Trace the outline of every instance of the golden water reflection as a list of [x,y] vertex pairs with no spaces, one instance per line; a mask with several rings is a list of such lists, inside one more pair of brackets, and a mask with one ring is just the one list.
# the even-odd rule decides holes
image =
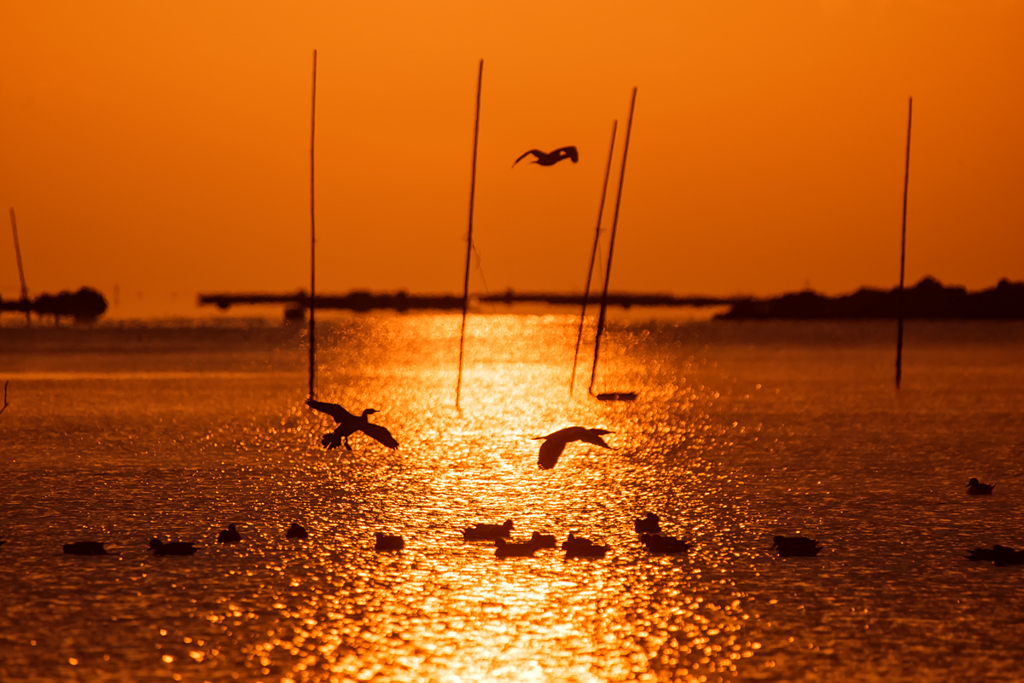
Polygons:
[[[605,381],[642,392],[635,404],[604,404],[567,394],[574,330],[571,317],[481,316],[469,324],[462,415],[452,406],[454,330],[439,325],[437,316],[340,332],[322,354],[321,399],[342,402],[351,410],[378,407],[376,418],[399,438],[401,449],[391,453],[357,434],[354,453],[324,454],[311,445],[296,466],[317,483],[314,490],[295,489],[311,525],[320,532],[299,579],[294,567],[279,567],[283,578],[291,575],[290,593],[275,597],[267,637],[249,647],[248,662],[262,674],[293,680],[525,681],[710,680],[737,672],[736,664],[759,646],[743,637],[745,602],[718,567],[730,549],[721,542],[743,527],[742,512],[725,503],[721,480],[704,459],[722,436],[706,412],[714,393],[686,381],[688,366],[677,364],[677,349],[655,349],[645,331],[622,333],[609,346],[600,374]],[[525,539],[535,530],[565,538],[570,531],[613,547],[606,559],[565,561],[562,551],[542,550],[533,558],[496,559],[491,544],[462,542],[461,529],[479,521],[498,522],[514,519],[513,539]],[[612,452],[579,443],[570,444],[555,470],[538,470],[536,437],[575,424],[608,428]],[[650,509],[660,513],[667,531],[696,542],[690,557],[651,557],[639,544],[631,523]],[[371,552],[374,530],[403,534],[407,549],[395,554]]]

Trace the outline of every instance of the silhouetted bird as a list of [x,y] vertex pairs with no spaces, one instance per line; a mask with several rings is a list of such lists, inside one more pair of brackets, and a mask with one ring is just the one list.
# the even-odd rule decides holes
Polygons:
[[1024,551],[1017,551],[1010,547],[1000,545],[996,544],[991,549],[983,548],[978,548],[971,550],[969,555],[964,557],[972,561],[991,561],[998,566],[1013,565],[1019,565],[1024,564]]
[[580,441],[611,449],[600,437],[613,432],[603,429],[590,429],[582,427],[568,427],[543,437],[534,437],[534,440],[544,440],[539,451],[538,465],[542,469],[549,469],[555,466],[560,456],[569,442]]
[[513,167],[524,158],[531,154],[537,158],[532,162],[543,166],[550,166],[567,158],[572,160],[573,164],[578,162],[578,149],[574,146],[566,146],[547,153],[537,149],[532,149],[524,153],[514,162]]
[[772,548],[777,548],[780,557],[801,556],[816,556],[821,550],[820,544],[815,540],[804,537],[794,537],[774,536]]
[[579,558],[583,557],[592,558],[597,558],[604,557],[609,550],[609,546],[600,546],[585,538],[576,537],[571,532],[566,541],[562,543],[562,547],[566,552],[566,559]]
[[981,482],[976,478],[971,478],[968,485],[967,492],[970,495],[990,495],[995,485],[986,484]]
[[179,541],[164,543],[158,538],[153,538],[149,544],[150,549],[154,550],[156,555],[192,555],[197,551],[192,542],[181,542]]
[[321,442],[329,451],[340,446],[343,440],[346,450],[352,450],[348,442],[348,437],[357,432],[362,432],[389,448],[394,449],[398,447],[398,443],[386,428],[368,422],[368,415],[378,412],[374,409],[367,409],[358,417],[350,413],[339,405],[307,399],[306,404],[313,409],[326,414],[334,418],[338,425],[334,432],[323,435]]
[[300,525],[296,523],[293,523],[286,533],[286,539],[308,539],[308,532]]
[[496,548],[495,555],[498,558],[515,557],[532,557],[539,547],[532,540],[524,543],[512,543],[507,541],[503,538],[496,538],[495,543]]
[[104,555],[108,554],[104,548],[102,542],[82,541],[62,545],[64,554],[85,555]]
[[501,537],[508,538],[513,528],[513,524],[512,520],[506,520],[502,525],[478,523],[472,527],[464,529],[463,533],[465,541],[480,540],[494,540]]
[[218,543],[233,543],[240,542],[242,539],[240,534],[236,529],[236,525],[233,523],[228,525],[227,529],[220,532],[217,539]]
[[534,531],[529,542],[533,544],[538,548],[550,548],[554,549],[557,548],[557,538],[553,535],[547,535]]
[[634,525],[635,531],[639,534],[657,534],[661,533],[660,523],[660,519],[658,515],[649,511],[644,518],[635,520]]
[[0,546],[4,545],[7,542],[4,540],[0,540]]
[[651,554],[674,554],[686,552],[691,546],[681,539],[675,537],[643,533],[640,538],[641,542]]
[[402,536],[398,535],[390,535],[379,532],[375,532],[375,551],[395,551],[402,550],[405,544]]

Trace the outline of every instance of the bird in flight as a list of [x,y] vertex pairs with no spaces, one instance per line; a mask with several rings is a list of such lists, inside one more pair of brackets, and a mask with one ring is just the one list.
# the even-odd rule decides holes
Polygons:
[[554,467],[567,444],[574,441],[581,441],[606,448],[611,448],[600,436],[613,432],[603,429],[591,429],[583,427],[568,427],[543,437],[534,437],[534,440],[544,440],[539,451],[538,464],[541,469],[550,469]]
[[347,450],[352,450],[347,437],[357,432],[362,432],[389,448],[395,449],[399,444],[385,427],[368,422],[368,415],[378,412],[374,409],[367,409],[363,411],[361,416],[354,416],[339,405],[308,399],[305,403],[314,410],[330,415],[339,424],[334,431],[323,436],[321,442],[329,450],[339,447],[344,440],[344,445]]
[[513,167],[524,158],[531,154],[537,158],[532,162],[543,166],[550,166],[567,158],[572,160],[573,164],[578,162],[578,149],[574,146],[566,146],[547,153],[537,149],[532,149],[524,153],[514,162]]

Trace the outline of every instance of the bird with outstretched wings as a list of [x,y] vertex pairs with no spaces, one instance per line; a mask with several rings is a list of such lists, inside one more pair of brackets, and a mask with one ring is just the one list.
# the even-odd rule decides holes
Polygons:
[[537,149],[532,149],[524,153],[514,162],[513,167],[520,161],[531,154],[537,158],[531,162],[544,166],[551,166],[565,159],[570,159],[574,164],[578,162],[578,149],[574,146],[566,146],[547,153]]
[[362,432],[387,447],[394,449],[398,447],[398,443],[387,429],[382,426],[370,423],[367,419],[369,415],[378,412],[374,409],[365,409],[360,416],[353,415],[339,405],[308,399],[306,402],[309,407],[332,417],[339,424],[333,432],[323,435],[321,442],[329,451],[343,444],[347,450],[352,450],[347,437],[357,432]]
[[543,437],[534,437],[534,440],[544,440],[539,451],[538,464],[541,469],[550,469],[554,467],[567,444],[574,441],[581,441],[606,448],[611,448],[600,436],[613,432],[603,429],[593,429],[582,427],[568,427]]

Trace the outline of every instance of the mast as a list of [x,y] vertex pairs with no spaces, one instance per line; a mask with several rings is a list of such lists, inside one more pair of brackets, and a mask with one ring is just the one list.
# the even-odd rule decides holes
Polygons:
[[610,276],[615,238],[616,234],[624,179],[636,97],[638,88],[634,87],[631,102],[623,155],[610,240],[603,291],[595,341],[595,350],[590,383],[588,390],[592,395],[599,355],[600,340],[604,330]]
[[311,281],[309,307],[310,312],[309,321],[309,399],[315,399],[316,362],[315,357],[316,344],[315,339],[315,307],[316,301],[315,278],[315,183],[314,179],[315,163],[315,128],[316,74],[317,52],[314,48],[313,55],[312,107],[311,124],[310,165],[311,253]]
[[599,207],[595,235],[590,262],[587,273],[577,339],[575,349],[570,385],[570,395],[574,394],[574,385],[579,352],[582,338],[586,311],[593,272],[599,240],[603,211],[612,160],[618,120],[614,120],[611,142]]
[[30,315],[30,308],[28,305],[28,292],[24,274],[19,241],[17,232],[15,211],[13,207],[10,207],[10,218],[12,227],[15,251],[21,286],[21,303],[25,305],[26,323],[30,324],[31,320]]
[[904,306],[904,286],[906,242],[906,219],[908,196],[910,151],[912,115],[912,96],[909,101],[908,118],[908,124],[903,203],[901,249],[899,294],[898,299],[898,323],[897,350],[895,366],[896,372],[896,389],[900,389],[902,370],[903,324]]
[[474,204],[480,110],[482,83],[482,75],[484,62],[481,58],[479,64],[474,131],[473,149],[467,242],[461,329],[460,337],[459,364],[456,392],[456,408],[461,411],[461,393],[464,353],[464,348],[466,321],[468,309],[468,294],[470,265],[472,249],[472,239]]

